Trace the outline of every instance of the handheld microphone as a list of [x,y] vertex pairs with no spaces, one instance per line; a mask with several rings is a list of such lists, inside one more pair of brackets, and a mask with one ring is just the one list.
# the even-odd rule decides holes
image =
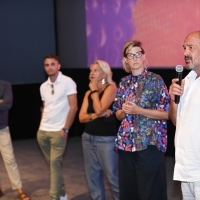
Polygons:
[[[183,66],[181,65],[177,65],[175,68],[175,69],[177,73],[175,74],[177,74],[177,78],[179,79],[177,83],[177,84],[181,85],[182,79]],[[176,95],[175,96],[175,103],[178,104],[179,104],[180,100],[180,96]]]

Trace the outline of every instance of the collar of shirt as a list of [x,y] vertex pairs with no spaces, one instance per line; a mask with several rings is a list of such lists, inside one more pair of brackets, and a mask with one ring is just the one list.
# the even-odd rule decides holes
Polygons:
[[50,79],[51,78],[48,78],[47,83],[49,85],[53,85],[51,84],[56,85],[54,84],[59,83],[62,77],[62,72],[59,71],[58,75],[55,82],[53,84]]
[[131,75],[131,79],[135,80],[139,80],[144,77],[147,73],[147,69],[143,69],[145,70],[140,74],[136,76],[135,77],[132,73]]
[[197,73],[193,70],[191,71],[190,72],[187,77],[191,83],[192,82],[195,81],[196,77],[197,77]]

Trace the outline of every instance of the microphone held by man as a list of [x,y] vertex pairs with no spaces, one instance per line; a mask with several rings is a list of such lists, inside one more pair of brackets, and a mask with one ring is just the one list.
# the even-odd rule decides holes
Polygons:
[[[182,79],[183,66],[181,65],[177,65],[175,68],[175,69],[177,73],[177,78],[179,79],[177,83],[180,85],[181,85]],[[175,103],[178,104],[179,104],[180,100],[180,96],[179,95],[175,95]]]

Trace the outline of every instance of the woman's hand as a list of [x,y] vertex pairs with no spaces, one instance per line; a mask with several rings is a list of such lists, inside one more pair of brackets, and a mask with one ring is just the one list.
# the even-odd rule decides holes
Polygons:
[[89,86],[89,87],[91,91],[98,90],[97,82],[95,81],[90,81]]
[[107,109],[102,115],[101,117],[109,117],[114,113],[109,109]]
[[127,114],[140,114],[141,108],[142,107],[137,106],[134,102],[130,102],[126,101],[122,106],[123,111]]

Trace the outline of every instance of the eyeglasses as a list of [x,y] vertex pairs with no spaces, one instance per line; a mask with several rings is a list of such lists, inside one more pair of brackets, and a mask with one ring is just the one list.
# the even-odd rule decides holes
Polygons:
[[137,52],[133,54],[134,53],[129,53],[125,54],[128,59],[131,60],[135,57],[138,58],[140,58],[142,55],[142,51],[139,51]]
[[51,84],[51,90],[52,88],[51,92],[52,96],[54,93],[54,86],[55,85]]

